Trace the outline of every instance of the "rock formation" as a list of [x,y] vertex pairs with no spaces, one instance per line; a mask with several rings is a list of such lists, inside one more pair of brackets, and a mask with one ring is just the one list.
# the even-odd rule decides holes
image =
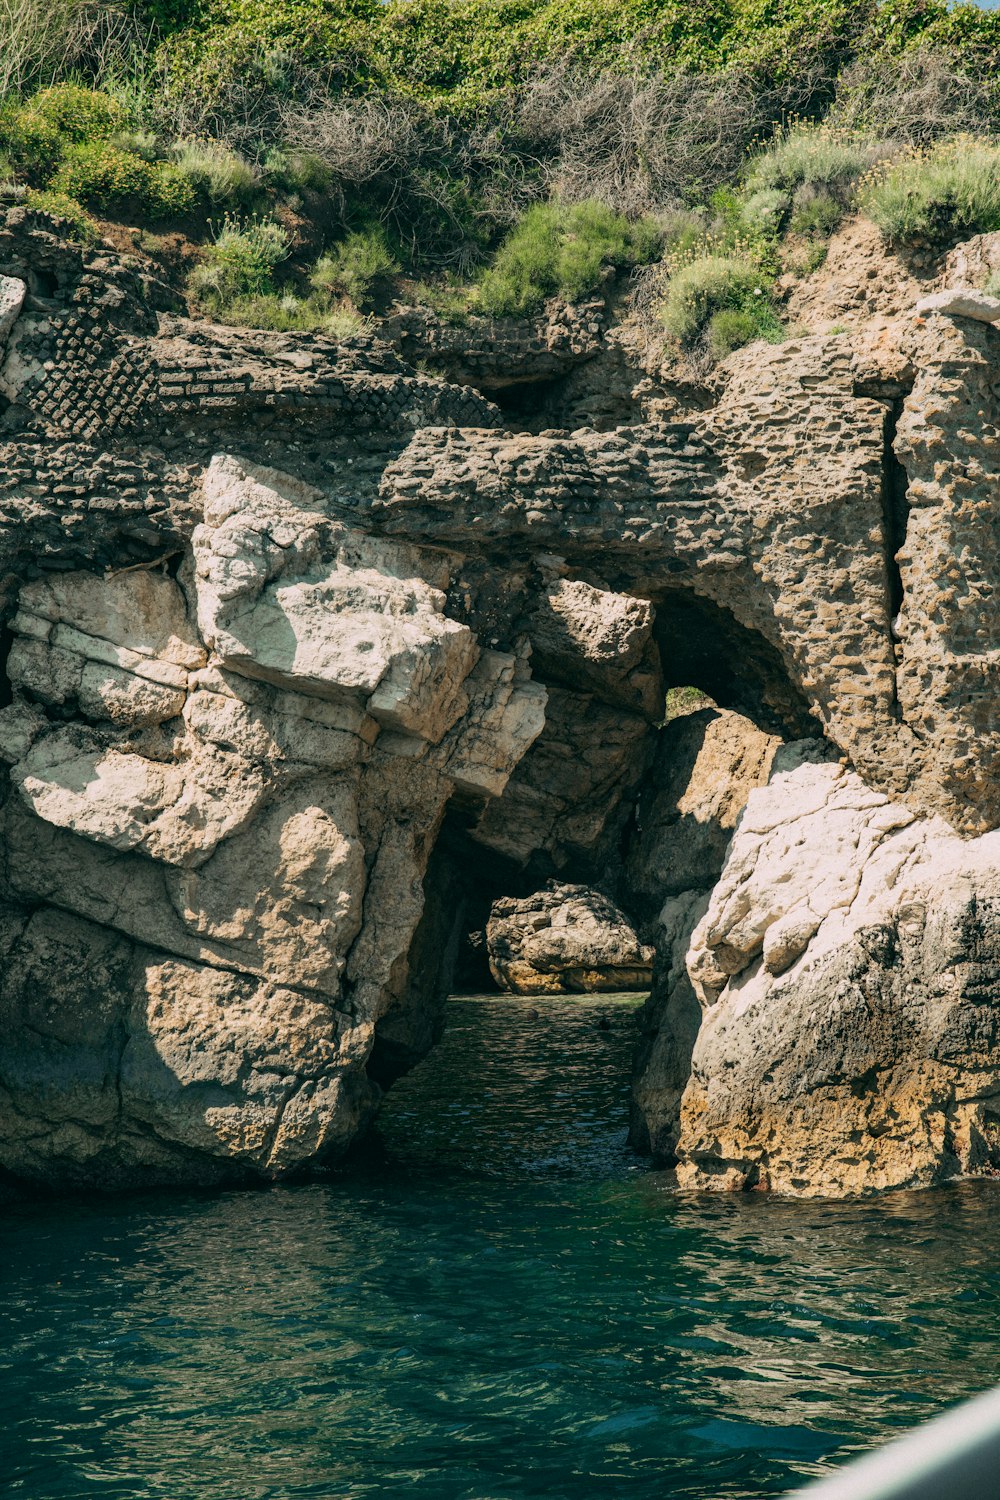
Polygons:
[[687,950],[687,971],[705,1008],[681,1113],[678,1177],[686,1186],[765,1187],[788,1193],[840,1195],[885,1188],[923,1186],[963,1172],[995,1174],[1000,1164],[1000,1052],[996,1001],[1000,968],[1000,832],[963,843],[940,819],[924,819],[870,788],[814,741],[780,750],[769,786],[751,793],[725,868]]
[[504,898],[493,904],[486,932],[490,968],[500,989],[519,994],[539,994],[644,991],[651,984],[654,949],[641,943],[624,913],[607,897],[589,887],[552,882],[529,898]]
[[[548,311],[532,333],[467,348],[401,314],[380,339],[237,331],[191,321],[137,260],[66,243],[45,217],[16,205],[0,223],[0,596],[6,626],[0,893],[0,1169],[26,1180],[108,1186],[269,1178],[334,1160],[363,1129],[384,1089],[433,1044],[470,871],[493,895],[599,882],[641,930],[610,967],[642,970],[659,954],[636,1086],[636,1134],[696,1186],[768,1185],[786,1192],[858,1192],[999,1167],[992,969],[1000,959],[991,883],[1000,807],[1000,628],[992,602],[1000,577],[994,510],[1000,481],[1000,331],[989,323],[915,305],[920,296],[962,288],[939,267],[916,268],[895,303],[884,266],[878,317],[844,334],[820,330],[822,298],[802,299],[817,332],[737,354],[684,410],[661,367],[635,361],[604,310]],[[660,728],[665,686],[698,685],[723,709]],[[405,351],[433,344],[450,379],[416,373]],[[613,373],[601,418],[576,425],[605,368]],[[533,972],[558,929],[553,917],[528,955]]]
[[780,740],[737,713],[708,708],[676,718],[662,728],[651,775],[639,804],[635,837],[630,846],[625,880],[629,907],[645,918],[643,930],[660,950],[653,988],[642,1018],[641,1036],[634,1067],[631,1136],[634,1144],[664,1160],[672,1159],[676,1150],[681,1099],[691,1072],[691,1059],[703,1012],[686,968],[687,954],[694,928],[707,907],[710,891],[722,873],[733,832],[752,790],[767,784]]

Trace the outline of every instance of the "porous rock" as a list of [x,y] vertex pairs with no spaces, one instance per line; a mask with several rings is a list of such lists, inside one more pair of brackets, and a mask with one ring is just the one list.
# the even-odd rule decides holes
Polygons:
[[550,881],[545,888],[526,898],[503,898],[494,903],[485,932],[490,968],[501,990],[522,994],[643,991],[649,987],[654,950],[641,943],[624,913],[606,896],[588,887]]
[[840,1196],[931,1184],[965,1173],[994,1175],[1000,1167],[1000,1045],[997,1040],[997,983],[1000,972],[1000,834],[963,842],[940,820],[920,817],[867,786],[813,741],[779,750],[771,783],[751,794],[723,872],[689,944],[686,969],[705,1010],[683,1099],[677,1156],[679,1180],[688,1187],[764,1188],[792,1194]]
[[[0,1167],[24,1179],[109,1186],[274,1177],[332,1160],[364,1129],[383,1089],[434,1042],[467,872],[508,890],[559,879],[613,890],[643,929],[621,944],[645,976],[654,937],[659,963],[636,1076],[638,1135],[694,1185],[849,1193],[995,1167],[994,844],[1000,821],[1000,649],[995,622],[1000,348],[995,324],[967,316],[913,316],[919,297],[940,287],[940,265],[883,254],[873,227],[852,219],[800,299],[809,334],[737,352],[708,386],[663,382],[664,350],[639,368],[609,309],[548,310],[503,338],[400,322],[351,341],[194,323],[134,257],[65,242],[42,214],[14,204],[0,219],[0,437],[0,603],[10,645],[0,751],[10,770],[1,790]],[[664,683],[699,686],[755,723],[720,717],[658,733]],[[417,372],[398,350],[435,340],[452,381]],[[562,407],[594,411],[594,425],[540,426]],[[823,738],[793,765],[773,738]],[[994,252],[969,242],[970,286]],[[597,400],[608,359],[616,361],[611,403]],[[587,958],[579,974],[626,970]],[[961,286],[959,246],[944,277]],[[506,417],[484,392],[507,390]]]

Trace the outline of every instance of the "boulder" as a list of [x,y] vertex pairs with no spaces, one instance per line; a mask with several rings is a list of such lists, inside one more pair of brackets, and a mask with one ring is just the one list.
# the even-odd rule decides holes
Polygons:
[[441,560],[403,544],[371,542],[307,506],[316,498],[293,478],[221,457],[207,471],[205,516],[179,578],[142,568],[109,576],[73,569],[21,588],[7,665],[12,701],[0,711],[0,756],[9,763],[11,792],[0,814],[3,831],[0,994],[6,1042],[0,1074],[0,1164],[19,1177],[104,1187],[179,1181],[223,1182],[280,1175],[337,1156],[366,1125],[382,1087],[433,1044],[443,950],[457,906],[448,870],[425,890],[428,862],[447,801],[454,795],[478,805],[499,793],[545,723],[546,692],[513,654],[480,650],[469,628],[445,616]]
[[27,292],[27,287],[21,279],[0,274],[0,348],[5,344],[10,333],[21,312]]
[[545,888],[526,898],[502,898],[493,904],[486,932],[490,969],[501,990],[522,994],[642,991],[650,987],[654,949],[641,943],[627,917],[609,898],[586,886],[562,885],[551,880]]
[[982,323],[994,323],[1000,321],[1000,299],[972,289],[956,288],[933,293],[919,300],[915,309],[918,315],[939,314],[971,319]]
[[690,940],[685,966],[704,1010],[681,1111],[677,1174],[685,1187],[764,1188],[788,1194],[842,1196],[930,1184],[963,1174],[997,1175],[1000,1157],[1000,834],[962,841],[941,820],[924,818],[873,790],[814,741],[779,750],[769,786],[751,793],[719,882]]

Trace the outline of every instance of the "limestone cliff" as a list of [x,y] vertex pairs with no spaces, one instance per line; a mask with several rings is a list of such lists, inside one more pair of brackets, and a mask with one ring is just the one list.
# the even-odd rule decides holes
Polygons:
[[[316,335],[239,332],[185,319],[138,261],[66,244],[46,220],[14,207],[0,227],[0,596],[6,624],[0,932],[0,1168],[30,1181],[108,1186],[269,1178],[334,1160],[363,1129],[384,1089],[431,1045],[461,926],[463,887],[532,901],[547,880],[596,887],[641,927],[614,962],[639,971],[658,955],[637,1078],[635,1137],[679,1164],[684,1183],[841,1194],[1000,1168],[1000,1060],[992,975],[1000,961],[993,829],[1000,825],[996,525],[1000,472],[1000,330],[974,318],[914,310],[916,298],[962,278],[955,261],[916,277],[881,266],[872,317],[736,355],[694,394],[600,305],[550,309],[537,324],[448,332],[400,312],[376,335],[339,344]],[[702,687],[721,707],[662,727],[665,687]],[[825,289],[799,310],[818,329],[840,295],[836,244]],[[417,373],[430,348],[441,376]]]

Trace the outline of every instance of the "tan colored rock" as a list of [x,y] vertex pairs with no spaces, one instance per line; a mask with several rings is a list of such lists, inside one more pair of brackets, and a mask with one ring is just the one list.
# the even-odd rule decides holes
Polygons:
[[829,240],[826,256],[818,269],[794,284],[787,305],[787,316],[792,325],[802,325],[812,332],[828,332],[833,325],[854,330],[875,317],[893,319],[911,312],[915,302],[933,285],[937,269],[930,265],[918,267],[886,245],[877,226],[862,218],[851,218]]
[[493,904],[485,934],[491,972],[502,990],[523,994],[636,991],[648,989],[651,979],[654,949],[641,943],[624,913],[610,899],[587,887],[549,882],[545,888],[524,899],[502,898]]
[[22,309],[28,288],[20,278],[5,276],[0,276],[0,346],[4,345]]
[[673,719],[660,731],[654,763],[639,803],[636,832],[628,852],[628,883],[632,899],[651,913],[658,912],[665,899],[690,891],[710,889],[720,874],[734,828],[752,789],[766,785],[780,738],[766,733],[742,715],[709,707]]
[[859,778],[808,745],[779,751],[770,785],[751,794],[720,881],[691,940],[686,966],[705,1008],[682,1106],[678,1173],[683,1185],[718,1189],[760,1187],[789,1194],[839,1196],[926,1185],[963,1173],[995,1172],[1000,1163],[996,1122],[1000,1117],[1000,1054],[991,1017],[1000,962],[995,915],[1000,906],[1000,835],[962,842],[939,820],[922,819],[865,786]]
[[707,908],[710,890],[720,876],[733,834],[751,792],[767,783],[780,741],[737,713],[707,707],[672,719],[660,732],[655,760],[637,809],[636,830],[629,847],[625,874],[630,908],[643,918],[642,934],[656,944],[658,959],[651,994],[643,1015],[640,1042],[634,1059],[631,1142],[662,1161],[671,1162],[676,1148],[681,1100],[690,1073],[691,1059],[702,1011],[685,962],[694,929]]
[[601,698],[659,722],[663,712],[664,691],[659,652],[652,635],[655,611],[648,601],[594,587],[580,580],[557,578],[541,589],[529,626],[533,671],[544,679],[591,688]]
[[[448,798],[455,792],[479,804],[499,792],[544,725],[546,693],[515,654],[480,650],[468,628],[444,616],[442,591],[415,571],[421,556],[406,544],[370,542],[302,506],[316,498],[296,481],[222,461],[210,472],[208,517],[194,552],[207,565],[198,581],[188,561],[178,575],[65,573],[21,589],[8,668],[15,700],[0,711],[0,751],[10,764],[12,793],[3,809],[5,897],[14,910],[38,908],[39,954],[77,947],[99,976],[105,948],[118,966],[108,984],[106,1035],[79,1041],[61,1075],[53,1062],[66,1025],[61,1008],[84,1003],[54,970],[45,985],[55,996],[34,1044],[22,966],[11,967],[11,1029],[24,1077],[51,1079],[39,1096],[46,1120],[33,1122],[23,1093],[16,1092],[18,1119],[5,1122],[0,1074],[0,1157],[12,1170],[53,1182],[222,1181],[281,1174],[342,1151],[369,1117],[377,1092],[366,1071],[383,1015],[412,1065],[434,1034],[414,1007],[428,1000],[441,952],[426,952],[414,1002],[408,958],[424,918],[426,869]],[[276,667],[274,620],[283,600],[300,634],[288,668]],[[247,661],[217,623],[227,609],[243,610]],[[210,621],[212,657],[187,616],[186,588]],[[370,637],[383,653],[374,669],[354,647]],[[430,578],[447,583],[448,569],[432,556]],[[89,1080],[99,1051],[102,1085]]]
[[371,1027],[338,1013],[319,999],[226,972],[172,960],[65,912],[44,910],[4,925],[0,1009],[5,1041],[0,1061],[0,1151],[7,1167],[22,1176],[52,1184],[127,1186],[140,1182],[210,1183],[279,1173],[302,1162],[339,1154],[362,1126],[374,1100],[357,1065],[370,1042]]
[[415,563],[413,550],[330,526],[320,511],[320,496],[271,472],[251,471],[231,458],[216,458],[205,477],[205,523],[194,532],[199,628],[223,667],[320,698],[357,700],[379,724],[437,743],[468,706],[461,685],[477,660],[478,649],[470,630],[443,615],[444,595],[417,576],[406,576]]
[[893,449],[907,479],[905,530],[896,554],[902,589],[902,605],[893,621],[897,648],[896,692],[902,731],[912,734],[919,749],[910,777],[908,800],[916,806],[936,805],[931,781],[947,799],[936,804],[956,829],[971,834],[996,826],[1000,744],[1000,627],[993,604],[1000,567],[1000,544],[995,523],[996,497],[1000,480],[1000,391],[996,379],[997,334],[991,326],[965,319],[934,317],[910,331],[911,358],[919,373],[898,422]]
[[428,764],[435,765],[454,782],[458,791],[474,798],[501,797],[512,774],[544,728],[548,691],[543,685],[523,675],[514,656],[486,650],[463,685],[469,704],[464,716],[425,757]]
[[551,868],[562,870],[571,864],[598,872],[608,864],[653,752],[654,733],[646,720],[605,705],[588,693],[574,693],[553,685],[548,688],[544,727],[514,771],[501,795],[488,802],[471,833],[478,843],[525,866],[537,855]]
[[974,236],[951,249],[946,257],[943,278],[946,285],[964,287],[983,288],[991,276],[1000,270],[1000,233],[994,232]]
[[914,310],[919,315],[937,314],[970,319],[974,321],[990,324],[1000,321],[1000,299],[972,289],[958,287],[935,292],[919,300]]

